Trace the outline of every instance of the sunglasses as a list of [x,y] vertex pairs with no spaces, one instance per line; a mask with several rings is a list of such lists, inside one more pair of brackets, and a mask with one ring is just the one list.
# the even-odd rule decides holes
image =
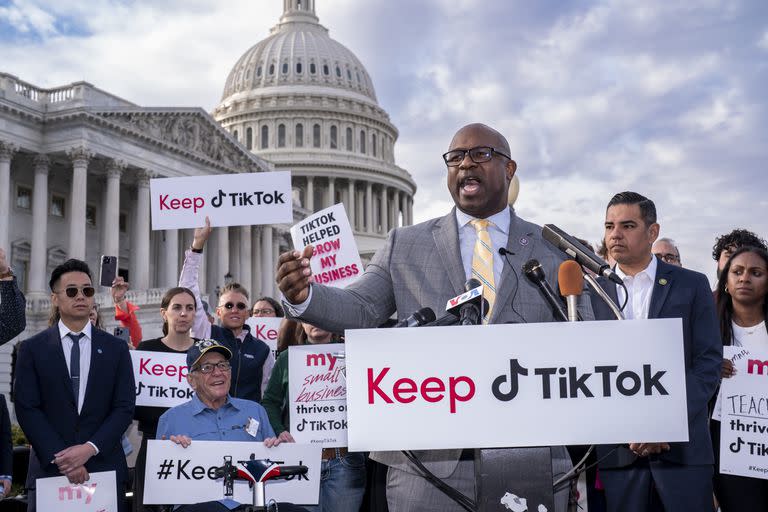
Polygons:
[[232,310],[236,307],[237,309],[242,311],[247,309],[247,305],[241,302],[236,303],[228,302],[226,303],[217,307],[222,307],[228,310]]
[[91,286],[86,286],[81,288],[75,287],[68,287],[56,293],[60,293],[63,291],[67,297],[71,298],[75,298],[80,290],[82,292],[83,296],[89,298],[94,296],[95,292],[95,288]]

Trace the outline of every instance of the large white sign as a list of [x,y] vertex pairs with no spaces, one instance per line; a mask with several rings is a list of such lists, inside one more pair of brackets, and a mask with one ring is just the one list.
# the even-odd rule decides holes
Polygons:
[[[294,477],[289,480],[276,480],[265,483],[265,499],[309,505],[318,503],[321,466],[321,446],[285,443],[273,448],[265,448],[262,442],[228,442],[195,440],[186,449],[170,441],[151,440],[148,441],[144,498],[144,504],[189,504],[224,499],[223,478],[215,478],[214,469],[224,465],[224,456],[232,456],[233,464],[240,460],[249,460],[253,454],[256,459],[267,459],[287,465],[306,465],[309,470],[306,476]],[[252,504],[252,493],[245,480],[236,480],[234,487],[234,500],[244,504]]]
[[648,442],[687,442],[688,432],[682,326],[680,318],[615,322],[590,322],[355,330],[346,330],[348,437],[350,451],[542,446],[549,445],[626,443],[640,440]]
[[187,381],[187,367],[185,354],[169,353],[150,351],[135,351],[130,351],[133,365],[136,390],[136,406],[173,407],[188,401],[192,398],[193,392]]
[[721,426],[720,473],[764,479],[768,479],[768,352],[748,351],[740,347],[724,347],[724,357],[732,359],[736,372],[733,377],[722,379],[720,399],[722,404]]
[[344,375],[345,369],[345,359],[338,356],[343,354],[344,346],[339,344],[289,346],[289,398],[290,431],[298,443],[318,443],[325,447],[347,447],[346,383]]
[[158,178],[150,180],[152,230],[191,228],[203,226],[205,217],[209,216],[212,226],[230,226],[287,223],[293,222],[291,176],[289,171],[231,174],[170,178]]
[[314,247],[314,252],[310,262],[314,281],[321,284],[337,287],[344,287],[356,280],[363,271],[363,267],[349,221],[343,204],[338,204],[319,211],[293,226],[290,230],[294,247],[298,252],[311,243]]
[[251,335],[267,344],[275,357],[276,357],[279,328],[283,319],[278,317],[249,317],[245,322],[250,328]]
[[90,473],[88,481],[80,485],[70,484],[65,476],[58,477],[36,479],[36,490],[37,510],[44,511],[69,512],[118,512],[116,491],[117,492],[115,471]]

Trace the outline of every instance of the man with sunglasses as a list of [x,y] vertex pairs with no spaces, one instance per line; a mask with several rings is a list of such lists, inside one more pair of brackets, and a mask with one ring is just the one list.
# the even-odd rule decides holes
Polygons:
[[15,390],[16,415],[20,425],[33,447],[30,457],[27,484],[30,489],[28,510],[35,510],[35,479],[64,475],[73,483],[78,484],[89,480],[89,473],[115,470],[119,510],[124,510],[124,489],[128,474],[121,438],[134,416],[135,388],[132,364],[127,345],[116,337],[92,327],[89,317],[94,301],[95,290],[87,263],[71,259],[53,270],[50,281],[52,305],[58,308],[60,319],[57,324],[21,343],[17,360]]
[[[469,124],[456,133],[443,157],[447,172],[447,185],[456,207],[444,217],[391,231],[384,247],[379,250],[361,277],[343,290],[310,283],[311,272],[309,262],[313,249],[310,245],[301,252],[293,251],[280,255],[277,282],[284,295],[287,315],[334,332],[355,328],[371,328],[379,326],[395,312],[400,320],[425,306],[440,314],[447,300],[462,293],[470,276],[482,280],[489,307],[483,323],[544,322],[555,321],[551,310],[534,285],[520,275],[521,266],[533,257],[539,261],[551,286],[555,289],[558,265],[565,257],[541,237],[541,227],[521,219],[508,204],[508,189],[518,165],[510,156],[509,144],[499,132],[483,124]],[[420,475],[420,471],[399,452],[373,452],[372,458],[387,465],[387,500],[391,512],[463,510]],[[418,456],[432,473],[470,498],[475,496],[474,464],[472,450],[417,451]],[[553,474],[563,474],[571,465],[565,447],[553,447]],[[583,319],[593,318],[586,292],[578,304]],[[556,511],[565,511],[568,495],[567,491],[556,494]],[[498,252],[500,248],[506,249],[506,256]]]

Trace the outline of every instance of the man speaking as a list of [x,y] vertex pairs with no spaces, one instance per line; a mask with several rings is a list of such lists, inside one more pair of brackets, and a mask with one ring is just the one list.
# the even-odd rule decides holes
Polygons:
[[[343,290],[312,283],[309,262],[313,250],[312,246],[282,254],[278,261],[277,282],[285,297],[288,314],[333,332],[357,328],[371,328],[380,325],[394,313],[401,319],[426,306],[440,314],[447,300],[462,293],[467,280],[472,277],[482,282],[484,298],[489,301],[482,323],[554,322],[552,310],[536,289],[520,272],[522,265],[533,257],[539,261],[550,284],[555,288],[558,265],[563,259],[557,249],[541,238],[541,227],[519,218],[507,203],[508,189],[517,167],[505,138],[495,130],[482,124],[470,124],[457,131],[443,157],[447,168],[447,184],[456,207],[447,215],[420,224],[391,230],[384,247],[378,251],[361,277]],[[387,465],[387,499],[390,512],[462,510],[458,505],[420,475],[419,471],[399,452],[374,452],[370,457]],[[474,456],[470,450],[453,449],[415,452],[428,470],[470,498],[475,496]],[[553,474],[561,474],[571,465],[564,447],[555,447],[553,452]],[[580,306],[582,318],[592,319],[592,312],[586,296]],[[568,495],[566,491],[556,497],[558,511],[565,510]],[[482,423],[478,423],[476,435],[482,436]],[[505,256],[498,251],[506,248]]]

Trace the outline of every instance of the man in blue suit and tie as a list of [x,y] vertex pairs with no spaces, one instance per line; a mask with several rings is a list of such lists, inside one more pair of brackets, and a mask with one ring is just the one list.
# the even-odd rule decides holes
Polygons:
[[[34,488],[36,479],[63,475],[76,484],[88,481],[90,472],[115,471],[119,509],[124,509],[123,490],[128,474],[120,438],[132,420],[135,402],[135,387],[131,360],[126,343],[107,333],[92,327],[88,318],[94,302],[95,291],[87,263],[72,259],[53,270],[50,281],[52,304],[58,308],[61,318],[58,324],[23,342],[18,353],[15,390],[15,402],[17,419],[33,448],[27,482],[27,487]],[[29,491],[30,511],[35,509],[35,492]]]
[[[684,443],[646,442],[642,440],[622,446],[598,446],[601,479],[605,487],[608,509],[612,512],[681,511],[713,511],[712,485],[713,465],[713,450],[708,429],[708,403],[718,385],[722,358],[722,349],[714,303],[707,279],[703,274],[668,264],[654,257],[651,248],[659,233],[655,204],[636,192],[622,192],[613,197],[607,207],[605,225],[605,242],[610,255],[617,261],[615,272],[623,279],[627,291],[599,277],[602,288],[620,305],[626,301],[624,312],[626,319],[682,318],[685,361],[689,441]],[[608,307],[593,294],[592,303],[596,319],[614,318]]]

